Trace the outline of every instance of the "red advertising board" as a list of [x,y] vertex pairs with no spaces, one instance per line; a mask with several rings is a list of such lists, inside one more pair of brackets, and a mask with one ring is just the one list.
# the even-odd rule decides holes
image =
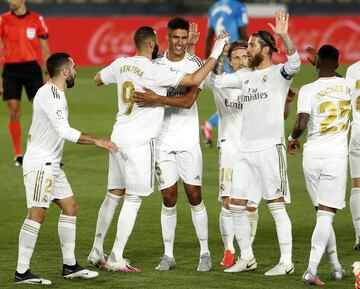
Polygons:
[[[74,17],[63,17],[59,18],[46,18],[50,33],[50,46],[52,51],[65,51],[71,54],[78,65],[102,65],[107,64],[117,57],[133,55],[135,51],[132,38],[134,33],[138,27],[145,25],[154,27],[159,34],[160,51],[164,51],[167,46],[165,35],[167,22],[171,17]],[[301,17],[297,16],[290,19],[289,29],[302,58],[306,58],[304,51],[307,46],[318,48],[324,44],[331,44],[340,49],[342,63],[351,63],[360,59],[360,16],[331,16],[325,17],[315,16]],[[197,50],[197,54],[203,58],[207,25],[207,17],[188,17],[188,20],[198,23],[201,35]],[[250,19],[249,33],[261,29],[271,29],[266,23],[273,22],[273,18],[261,18],[257,19]],[[284,61],[284,48],[278,38],[277,41],[282,53],[274,55],[274,61]]]

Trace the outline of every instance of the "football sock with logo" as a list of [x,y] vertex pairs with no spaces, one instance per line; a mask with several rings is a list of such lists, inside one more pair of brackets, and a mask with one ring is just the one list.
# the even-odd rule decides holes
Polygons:
[[37,240],[39,229],[40,231],[41,224],[37,222],[27,219],[25,220],[20,231],[19,237],[18,260],[17,268],[17,272],[21,274],[25,273],[30,267],[30,262],[34,249]]
[[164,246],[164,254],[172,258],[173,256],[173,247],[174,243],[176,226],[177,222],[177,216],[176,205],[173,207],[167,207],[163,204],[162,203],[161,218],[161,224],[162,234]]
[[76,265],[75,252],[76,227],[76,216],[69,216],[60,214],[58,225],[58,233],[62,252],[63,258],[63,264],[70,265]]
[[331,267],[332,270],[339,269],[341,269],[341,266],[338,259],[336,242],[336,238],[335,233],[333,229],[333,227],[331,227],[331,230],[328,242],[326,246],[325,252],[328,257],[329,263]]
[[284,202],[275,202],[267,204],[273,217],[276,225],[276,229],[279,243],[281,256],[279,261],[283,263],[287,266],[291,266],[292,262],[292,227],[291,222],[287,213]]
[[223,207],[221,207],[220,218],[219,217],[220,231],[221,235],[224,245],[224,249],[226,250],[230,250],[234,254],[235,250],[233,243],[235,233],[234,232],[234,226],[232,217],[231,212],[230,210]]
[[106,235],[113,218],[116,209],[119,203],[122,196],[118,196],[107,192],[106,196],[99,210],[96,227],[95,237],[94,240],[92,252],[94,258],[99,259],[103,257],[103,246]]
[[352,188],[351,192],[350,201],[350,206],[352,218],[355,230],[357,243],[358,241],[359,243],[360,235],[360,188],[354,187],[356,188]]
[[208,218],[206,208],[203,202],[203,201],[198,205],[194,206],[190,205],[191,209],[191,214],[193,223],[200,245],[200,255],[202,255],[205,253],[209,253],[208,240]]
[[247,211],[247,216],[249,220],[251,228],[251,235],[250,240],[251,244],[252,244],[255,238],[257,230],[258,220],[258,209],[254,210],[256,211]]
[[331,235],[333,218],[335,214],[327,211],[319,210],[317,213],[317,218],[316,225],[313,232],[311,242],[311,249],[309,261],[308,270],[311,274],[316,275],[318,266],[324,253],[326,247],[328,243],[330,235]]
[[117,231],[115,241],[110,255],[108,261],[114,263],[118,263],[123,257],[123,252],[126,244],[132,232],[137,216],[137,214],[142,202],[142,198],[138,196],[132,195],[127,195],[126,193],[124,200],[123,206],[120,213],[117,226]]
[[242,206],[231,204],[229,205],[233,220],[235,236],[241,251],[241,259],[247,260],[251,260],[254,256],[250,242],[251,228],[247,215],[246,210],[246,206]]
[[20,155],[22,154],[21,147],[21,126],[20,121],[16,121],[9,121],[8,126],[9,132],[12,140],[15,156]]

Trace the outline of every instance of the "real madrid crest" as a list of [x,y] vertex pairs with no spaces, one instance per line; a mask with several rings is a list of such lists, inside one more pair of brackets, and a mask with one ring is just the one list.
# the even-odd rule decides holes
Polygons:
[[268,79],[267,75],[264,75],[262,79],[262,82],[266,82]]

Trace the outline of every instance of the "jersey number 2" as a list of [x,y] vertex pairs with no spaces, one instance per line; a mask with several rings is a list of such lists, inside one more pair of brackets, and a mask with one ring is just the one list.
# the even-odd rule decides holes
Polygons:
[[134,85],[133,83],[129,81],[125,81],[123,84],[122,89],[122,101],[127,107],[124,113],[126,115],[130,115],[133,109],[134,103],[134,96],[135,90]]
[[[333,132],[343,131],[347,130],[349,123],[350,105],[350,101],[340,101],[338,102],[324,102],[320,104],[319,109],[319,114],[325,114],[325,113],[329,114],[328,117],[324,119],[321,123],[321,134],[325,134]],[[342,120],[338,125],[333,123],[338,117]]]

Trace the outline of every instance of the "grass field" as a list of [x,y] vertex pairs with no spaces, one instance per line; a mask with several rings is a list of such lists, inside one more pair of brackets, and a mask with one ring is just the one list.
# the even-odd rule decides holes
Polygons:
[[[180,193],[178,207],[178,222],[175,245],[175,255],[178,269],[168,272],[157,272],[154,268],[158,263],[163,250],[160,228],[161,197],[157,191],[143,201],[133,233],[125,250],[125,257],[142,270],[141,274],[125,274],[102,272],[97,279],[90,281],[66,281],[59,277],[62,261],[57,232],[57,224],[59,209],[54,205],[48,210],[46,222],[42,227],[32,261],[32,271],[53,281],[53,288],[247,288],[283,288],[303,288],[300,277],[306,268],[309,255],[311,234],[315,223],[315,215],[305,187],[301,164],[302,156],[288,157],[288,171],[292,196],[292,203],[288,208],[293,227],[293,258],[295,265],[295,273],[286,277],[265,277],[263,273],[278,262],[279,252],[274,222],[266,206],[261,204],[258,231],[254,245],[254,251],[260,267],[255,272],[231,274],[225,273],[219,265],[223,251],[218,225],[218,220],[220,205],[217,201],[217,150],[203,148],[204,170],[203,194],[209,217],[209,241],[213,263],[213,271],[206,273],[198,273],[196,269],[198,262],[199,246],[191,220],[190,210],[184,193]],[[107,173],[107,152],[91,146],[83,146],[66,143],[63,161],[65,171],[81,207],[78,218],[76,254],[79,262],[86,266],[86,259],[92,244],[98,210],[106,193]],[[13,165],[13,154],[7,129],[7,109],[3,103],[0,107],[0,236],[0,288],[14,288],[11,279],[16,268],[18,237],[19,230],[26,214],[25,194],[21,170]],[[114,86],[110,87],[96,88],[91,81],[97,68],[79,68],[76,86],[67,93],[71,125],[80,130],[109,138],[117,109],[117,100]],[[349,209],[338,212],[334,222],[340,261],[347,273],[345,280],[336,282],[330,280],[329,268],[325,257],[319,269],[319,274],[327,283],[327,288],[353,288],[353,279],[350,265],[359,258],[359,253],[352,250],[354,234]],[[201,119],[207,118],[214,110],[214,103],[209,91],[204,90],[198,101],[198,105]],[[313,67],[304,66],[301,72],[295,79],[293,85],[297,87],[316,78]],[[24,97],[22,107],[23,140],[28,130],[31,118],[31,106]],[[106,254],[110,252],[115,236],[117,214],[107,236],[105,247]],[[297,106],[294,104],[289,118],[286,123],[286,136],[293,125]],[[346,67],[340,67],[339,72],[344,73]]]

